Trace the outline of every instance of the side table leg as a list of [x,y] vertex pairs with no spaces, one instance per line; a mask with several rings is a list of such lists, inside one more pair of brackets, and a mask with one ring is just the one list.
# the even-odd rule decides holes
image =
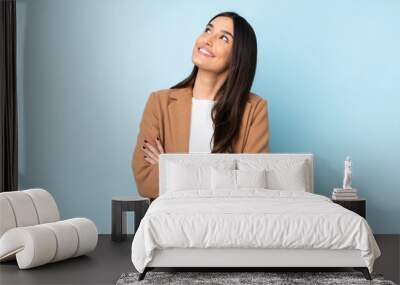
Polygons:
[[140,223],[146,212],[149,206],[149,202],[144,202],[146,203],[140,203],[136,205],[135,206],[134,214],[135,216],[134,230],[134,234],[135,234],[138,228]]
[[127,224],[126,219],[126,213],[123,209],[123,204],[119,201],[112,201],[112,241],[122,241],[126,239],[127,238],[126,231]]

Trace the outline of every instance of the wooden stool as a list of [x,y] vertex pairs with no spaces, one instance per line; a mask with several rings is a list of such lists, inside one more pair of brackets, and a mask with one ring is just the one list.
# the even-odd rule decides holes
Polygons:
[[145,214],[150,204],[150,200],[148,198],[144,198],[138,197],[112,197],[112,241],[124,241],[127,237],[127,225],[126,212],[133,211],[135,214],[134,232],[135,234],[139,226],[141,220]]

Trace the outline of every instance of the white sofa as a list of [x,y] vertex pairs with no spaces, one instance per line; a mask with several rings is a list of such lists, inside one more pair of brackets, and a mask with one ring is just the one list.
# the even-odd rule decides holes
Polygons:
[[46,190],[39,188],[25,190],[5,192],[0,193],[0,262],[8,261],[16,259],[20,269],[26,269],[83,255],[95,249],[98,241],[98,233],[96,225],[90,220],[82,217],[69,219],[61,221],[57,205],[51,194]]

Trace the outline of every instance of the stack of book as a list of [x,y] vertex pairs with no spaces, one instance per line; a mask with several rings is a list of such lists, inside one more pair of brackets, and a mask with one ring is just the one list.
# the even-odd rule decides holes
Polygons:
[[337,200],[357,200],[358,198],[357,189],[354,188],[350,189],[334,188],[332,195],[332,199]]

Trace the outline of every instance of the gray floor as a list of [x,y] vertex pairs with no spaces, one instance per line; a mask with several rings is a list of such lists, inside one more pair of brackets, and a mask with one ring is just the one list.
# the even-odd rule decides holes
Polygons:
[[[127,240],[120,243],[112,242],[109,235],[100,235],[97,248],[89,255],[46,265],[32,269],[26,270],[19,270],[15,261],[0,264],[0,285],[13,284],[115,284],[120,275],[124,272],[135,271],[130,259],[132,236],[129,236]],[[385,278],[393,281],[399,284],[400,272],[400,235],[377,235],[376,239],[382,252],[382,256],[376,261],[374,271],[384,274]]]

